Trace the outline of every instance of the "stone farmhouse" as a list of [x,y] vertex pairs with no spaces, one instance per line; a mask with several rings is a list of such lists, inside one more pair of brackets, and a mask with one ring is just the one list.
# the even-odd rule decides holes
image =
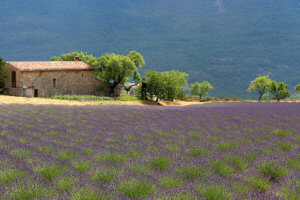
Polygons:
[[[75,58],[75,61],[50,61],[18,62],[7,62],[6,65],[9,71],[6,81],[5,94],[14,96],[37,97],[47,97],[57,95],[75,94],[78,95],[100,95],[109,96],[109,89],[105,87],[95,78],[95,70],[89,65],[79,60],[79,58]],[[120,94],[122,88],[117,88],[115,93]]]

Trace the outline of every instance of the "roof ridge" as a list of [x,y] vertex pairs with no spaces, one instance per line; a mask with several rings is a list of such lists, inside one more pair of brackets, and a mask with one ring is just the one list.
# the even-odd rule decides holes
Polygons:
[[21,71],[43,71],[62,70],[88,70],[93,69],[90,65],[82,61],[14,61],[8,61],[7,64]]

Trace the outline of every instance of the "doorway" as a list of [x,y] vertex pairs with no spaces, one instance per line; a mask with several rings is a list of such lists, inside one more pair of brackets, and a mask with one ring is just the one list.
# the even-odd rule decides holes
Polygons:
[[12,75],[11,73],[12,77],[12,87],[15,88],[16,86],[16,71],[12,71]]
[[38,97],[38,89],[35,89],[34,92],[34,97]]

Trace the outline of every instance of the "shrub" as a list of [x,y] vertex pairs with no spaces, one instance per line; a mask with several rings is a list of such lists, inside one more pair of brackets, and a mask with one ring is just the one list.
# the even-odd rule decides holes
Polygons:
[[224,142],[220,142],[217,146],[218,149],[221,150],[227,149],[229,150],[233,148],[237,148],[239,145],[240,144],[230,141],[222,141]]
[[288,174],[288,169],[273,161],[267,161],[269,162],[264,162],[259,168],[259,169],[263,174],[265,176],[269,178],[270,180],[271,181],[275,181],[279,178],[281,178],[286,175]]
[[228,97],[227,97],[223,100],[226,101],[232,101],[232,99]]
[[162,198],[157,199],[160,200],[193,200],[197,199],[197,196],[191,193],[187,193],[189,192],[185,193],[177,192],[175,195],[171,196],[165,196]]
[[245,168],[246,164],[242,158],[237,156],[228,155],[227,158],[227,160],[239,170],[241,170]]
[[197,148],[188,149],[187,152],[188,153],[194,157],[198,157],[198,156],[207,154],[207,150],[205,148],[201,147],[197,147]]
[[74,159],[75,155],[73,151],[62,151],[58,153],[58,158],[63,160],[66,161],[70,161],[73,157]]
[[42,199],[51,199],[52,196],[53,198],[53,189],[48,187],[47,188],[40,184],[36,185],[32,183],[28,182],[28,183],[24,184],[26,183],[17,184],[15,187],[10,188],[7,192],[9,197],[11,197],[9,199],[19,200],[23,200]]
[[29,156],[31,153],[29,150],[20,148],[18,149],[12,150],[11,153],[15,156],[21,159],[25,157],[23,156]]
[[39,166],[34,168],[34,171],[39,174],[44,178],[48,179],[50,181],[54,180],[52,179],[62,174],[68,170],[66,167],[59,165],[54,164],[50,164],[50,165]]
[[7,132],[6,130],[2,130],[1,132],[0,130],[0,136],[4,136],[8,133]]
[[97,193],[92,190],[88,188],[85,188],[81,187],[79,188],[74,188],[72,194],[71,193],[72,199],[73,200],[97,200],[101,199],[100,197]]
[[19,170],[13,169],[7,168],[9,169],[0,169],[0,183],[3,184],[7,183],[20,177],[24,174],[24,172]]
[[43,146],[39,148],[40,151],[44,153],[49,153],[53,148],[53,146]]
[[118,171],[114,169],[110,170],[101,170],[97,169],[94,173],[93,177],[91,178],[94,180],[96,180],[101,183],[107,183],[114,179],[115,179],[118,174]]
[[113,165],[122,163],[123,162],[128,158],[124,155],[117,153],[109,152],[107,153],[101,154],[97,154],[95,157],[96,161],[101,162],[103,161]]
[[154,158],[151,162],[153,167],[160,170],[164,170],[168,168],[170,164],[169,158],[168,160],[165,156],[161,156],[159,157]]
[[274,131],[273,129],[273,133],[278,136],[281,137],[286,137],[292,133],[288,130],[279,129],[275,129]]
[[230,193],[225,191],[225,190],[222,186],[216,185],[199,185],[198,187],[198,191],[204,196],[206,200],[227,200],[232,199],[232,197]]
[[293,148],[293,144],[290,142],[279,141],[278,143],[283,151],[288,151],[292,149]]
[[132,179],[126,180],[120,183],[119,186],[118,185],[120,191],[125,195],[130,198],[143,198],[150,195],[154,192],[156,187],[155,184],[151,184],[146,182],[147,181],[142,181],[134,178]]
[[91,163],[90,161],[82,160],[80,161],[75,161],[72,163],[75,168],[80,172],[82,173],[86,171],[89,167]]
[[251,177],[246,180],[255,187],[255,189],[259,191],[260,192],[265,192],[270,186],[269,182],[266,180],[259,177]]
[[167,176],[163,177],[160,178],[160,183],[166,188],[173,188],[173,187],[181,185],[181,180],[179,178],[175,178]]
[[58,185],[59,190],[66,192],[70,191],[69,190],[76,180],[74,177],[63,177],[59,179],[57,183]]
[[194,165],[185,165],[187,166],[182,166],[176,169],[177,172],[185,177],[189,179],[194,179],[200,177],[200,178],[205,176],[206,173],[205,172],[204,168],[200,166],[199,167]]
[[221,176],[227,176],[233,173],[232,169],[223,161],[215,161],[212,165],[217,173]]
[[195,131],[191,131],[187,134],[190,136],[196,138],[201,138],[203,134],[199,132]]

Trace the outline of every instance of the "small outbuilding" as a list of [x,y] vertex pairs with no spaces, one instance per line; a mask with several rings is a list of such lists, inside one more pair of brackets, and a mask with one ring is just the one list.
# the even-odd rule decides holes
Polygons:
[[[6,80],[6,94],[14,96],[39,97],[47,97],[57,95],[75,94],[78,95],[108,95],[108,89],[103,86],[96,78],[95,71],[92,67],[76,58],[75,61],[44,61],[22,62],[6,62],[6,66],[9,70],[7,79]],[[120,87],[116,92],[116,93],[120,94]]]

